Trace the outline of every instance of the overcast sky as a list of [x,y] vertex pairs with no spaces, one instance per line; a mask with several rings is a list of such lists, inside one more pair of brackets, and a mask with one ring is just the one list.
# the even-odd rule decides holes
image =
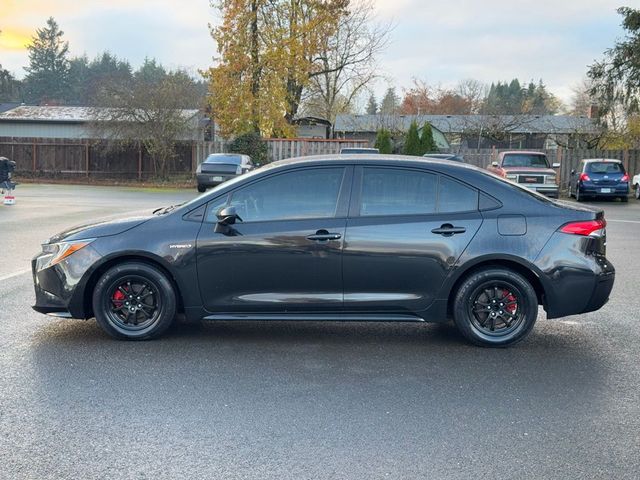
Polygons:
[[[640,0],[375,0],[379,21],[395,23],[390,46],[380,62],[388,78],[401,90],[410,86],[413,77],[448,86],[468,77],[488,82],[518,78],[524,81],[543,79],[553,92],[565,100],[570,99],[572,86],[578,83],[591,63],[622,34],[617,7],[624,5],[640,7]],[[73,55],[87,54],[91,57],[105,50],[130,60],[135,68],[147,56],[156,58],[169,67],[185,67],[193,71],[211,65],[215,46],[209,35],[207,23],[217,21],[216,13],[206,0],[0,0],[0,63],[19,77],[23,76],[27,58],[25,46],[36,28],[43,26],[48,16],[54,16],[64,31]],[[382,81],[375,89],[382,93],[387,85]]]

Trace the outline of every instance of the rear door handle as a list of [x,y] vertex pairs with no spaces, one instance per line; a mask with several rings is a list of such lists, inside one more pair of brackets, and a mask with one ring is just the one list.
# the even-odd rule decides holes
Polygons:
[[465,227],[456,227],[450,224],[444,224],[440,226],[442,227],[436,228],[431,230],[432,233],[441,235],[446,236],[451,236],[455,234],[459,234],[467,232]]
[[340,239],[342,235],[339,233],[332,233],[325,230],[319,230],[314,234],[305,237],[309,240],[314,241],[323,241],[336,240]]

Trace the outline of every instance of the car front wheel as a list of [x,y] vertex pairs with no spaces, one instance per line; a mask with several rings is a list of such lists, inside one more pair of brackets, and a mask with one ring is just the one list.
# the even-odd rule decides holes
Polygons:
[[108,334],[116,338],[142,340],[159,336],[172,324],[176,313],[176,296],[173,286],[164,273],[154,266],[140,262],[126,262],[113,267],[104,273],[97,283],[93,293],[93,308],[97,322]]
[[537,317],[538,307],[536,292],[526,278],[514,271],[502,268],[488,268],[471,274],[461,284],[454,298],[453,313],[455,324],[463,336],[476,345],[492,347],[498,347],[511,345],[525,338],[534,326]]
[[204,193],[206,191],[206,187],[202,185],[198,185],[197,187],[197,191],[201,193]]

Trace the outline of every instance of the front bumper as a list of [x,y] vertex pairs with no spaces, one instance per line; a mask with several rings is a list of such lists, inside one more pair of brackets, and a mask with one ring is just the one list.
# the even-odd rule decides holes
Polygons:
[[35,294],[35,303],[32,307],[35,311],[45,314],[63,314],[58,316],[87,319],[87,310],[84,297],[84,290],[91,273],[90,269],[102,256],[90,245],[89,245],[71,255],[59,263],[42,269],[38,269],[38,259],[44,254],[39,254],[32,259],[32,271]]
[[554,198],[559,198],[559,187],[554,184],[531,184],[519,183],[519,185],[547,196]]

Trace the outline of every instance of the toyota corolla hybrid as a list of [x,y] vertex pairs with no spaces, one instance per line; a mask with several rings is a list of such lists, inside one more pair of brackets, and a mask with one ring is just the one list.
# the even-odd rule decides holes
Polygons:
[[145,339],[162,335],[180,311],[190,320],[282,320],[442,322],[452,317],[460,332],[475,345],[505,346],[523,339],[533,328],[541,304],[550,319],[597,310],[607,301],[614,282],[614,268],[605,256],[606,223],[601,209],[554,201],[478,168],[455,162],[413,157],[352,155],[302,158],[276,162],[222,184],[186,204],[161,209],[151,215],[74,228],[50,238],[32,263],[38,312],[81,319],[96,318],[101,327],[114,338]]

